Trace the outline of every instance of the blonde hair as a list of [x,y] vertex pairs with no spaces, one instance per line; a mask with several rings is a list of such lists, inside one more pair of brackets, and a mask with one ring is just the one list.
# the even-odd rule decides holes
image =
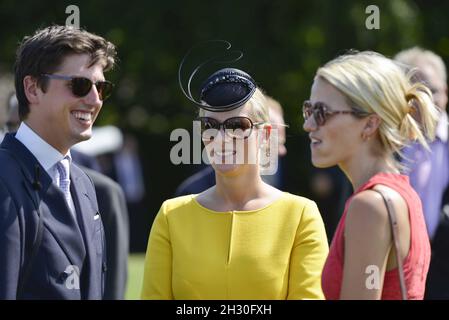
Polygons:
[[249,105],[250,103],[251,108],[250,115],[252,115],[256,121],[268,123],[270,122],[270,113],[269,108],[266,97],[259,87],[257,88],[253,95],[248,102]]
[[[379,128],[379,134],[382,146],[382,151],[391,158],[395,152],[401,155],[401,149],[412,141],[417,141],[428,149],[427,139],[434,140],[436,125],[439,114],[437,109],[433,103],[431,93],[427,87],[421,83],[411,83],[411,73],[405,74],[401,68],[393,61],[376,52],[366,51],[341,56],[329,62],[317,70],[317,77],[323,78],[345,95],[349,101],[349,105],[356,111],[364,113],[375,113],[382,119]],[[420,123],[412,116],[415,112],[419,112],[421,119]],[[396,166],[400,166],[398,162],[394,161]]]
[[393,59],[406,65],[410,68],[411,67],[415,67],[421,65],[428,65],[433,68],[433,69],[444,83],[446,83],[447,79],[446,67],[442,58],[430,50],[426,50],[419,47],[412,47],[414,48],[407,49],[400,52]]
[[284,114],[283,109],[281,105],[278,101],[271,97],[265,94],[266,102],[269,107],[270,113],[272,112],[280,115],[283,117]]

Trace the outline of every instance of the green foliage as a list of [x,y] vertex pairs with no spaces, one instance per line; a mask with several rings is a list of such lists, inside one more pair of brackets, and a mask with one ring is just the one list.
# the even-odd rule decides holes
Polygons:
[[130,254],[128,260],[128,274],[127,287],[125,295],[125,300],[140,300],[143,279],[145,254]]

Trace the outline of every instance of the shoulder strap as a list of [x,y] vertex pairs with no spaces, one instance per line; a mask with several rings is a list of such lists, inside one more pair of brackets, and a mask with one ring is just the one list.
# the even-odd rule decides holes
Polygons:
[[400,256],[399,245],[398,225],[397,222],[396,213],[392,201],[388,195],[384,193],[377,189],[373,188],[372,190],[377,192],[381,195],[383,199],[388,212],[389,218],[395,249],[398,268],[399,276],[401,291],[402,300],[407,300],[407,294],[404,274],[402,260]]
[[[43,219],[42,215],[40,211],[40,205],[39,196],[36,190],[35,194],[36,198],[35,206],[38,217],[38,226],[37,233],[35,238],[29,255],[27,260],[22,268],[20,273],[19,278],[17,289],[16,298],[19,299],[23,298],[23,294],[24,286],[30,276],[34,261],[36,257],[40,247],[42,241],[44,225],[43,224]],[[20,166],[24,166],[21,161],[15,154],[4,148],[0,148],[0,152],[7,154],[17,162]],[[36,188],[41,187],[36,176]],[[38,170],[35,174],[38,175]]]

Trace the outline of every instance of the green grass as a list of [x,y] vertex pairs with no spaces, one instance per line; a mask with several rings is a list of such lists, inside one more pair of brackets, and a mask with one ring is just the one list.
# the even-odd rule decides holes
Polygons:
[[130,254],[128,261],[128,277],[127,290],[125,296],[125,300],[133,300],[140,299],[140,295],[141,291],[143,278],[144,265],[145,253],[140,253],[138,254]]

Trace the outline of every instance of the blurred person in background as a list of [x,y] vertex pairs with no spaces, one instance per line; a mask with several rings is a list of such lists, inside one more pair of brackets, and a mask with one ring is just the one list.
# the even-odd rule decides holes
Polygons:
[[403,150],[403,163],[407,166],[405,173],[409,175],[411,184],[420,196],[429,237],[431,239],[432,255],[426,288],[426,299],[449,299],[449,236],[448,217],[444,207],[449,203],[449,197],[443,196],[448,189],[449,181],[449,164],[448,119],[446,108],[448,99],[446,67],[441,57],[430,51],[418,47],[414,47],[400,52],[395,56],[395,60],[403,64],[406,70],[416,69],[414,81],[423,83],[431,90],[433,99],[440,112],[435,139],[429,142],[429,151],[416,142]]
[[[151,224],[150,218],[146,212],[145,207],[145,198],[147,194],[145,185],[143,168],[141,163],[137,139],[130,133],[124,133],[121,129],[114,127],[107,129],[104,127],[96,131],[103,130],[102,134],[98,136],[96,143],[105,147],[96,156],[99,162],[101,168],[101,172],[117,182],[123,190],[125,196],[127,209],[129,214],[130,236],[130,252],[144,252],[145,250],[148,238],[148,230]],[[117,140],[107,146],[103,141],[104,139]],[[109,135],[116,131],[117,135],[113,138]],[[108,133],[112,128],[113,131]]]
[[139,154],[138,143],[135,137],[129,133],[125,133],[122,147],[112,155],[112,164],[114,180],[121,186],[124,192],[129,215],[129,222],[131,231],[130,238],[130,248],[131,252],[143,252],[145,251],[150,224],[146,210],[144,201],[146,193],[144,178],[144,174]]
[[331,241],[333,237],[342,213],[344,210],[345,203],[352,193],[352,186],[342,171],[336,166],[328,168],[310,168],[310,177],[309,182],[310,196],[316,203],[322,215],[326,230],[328,240]]

